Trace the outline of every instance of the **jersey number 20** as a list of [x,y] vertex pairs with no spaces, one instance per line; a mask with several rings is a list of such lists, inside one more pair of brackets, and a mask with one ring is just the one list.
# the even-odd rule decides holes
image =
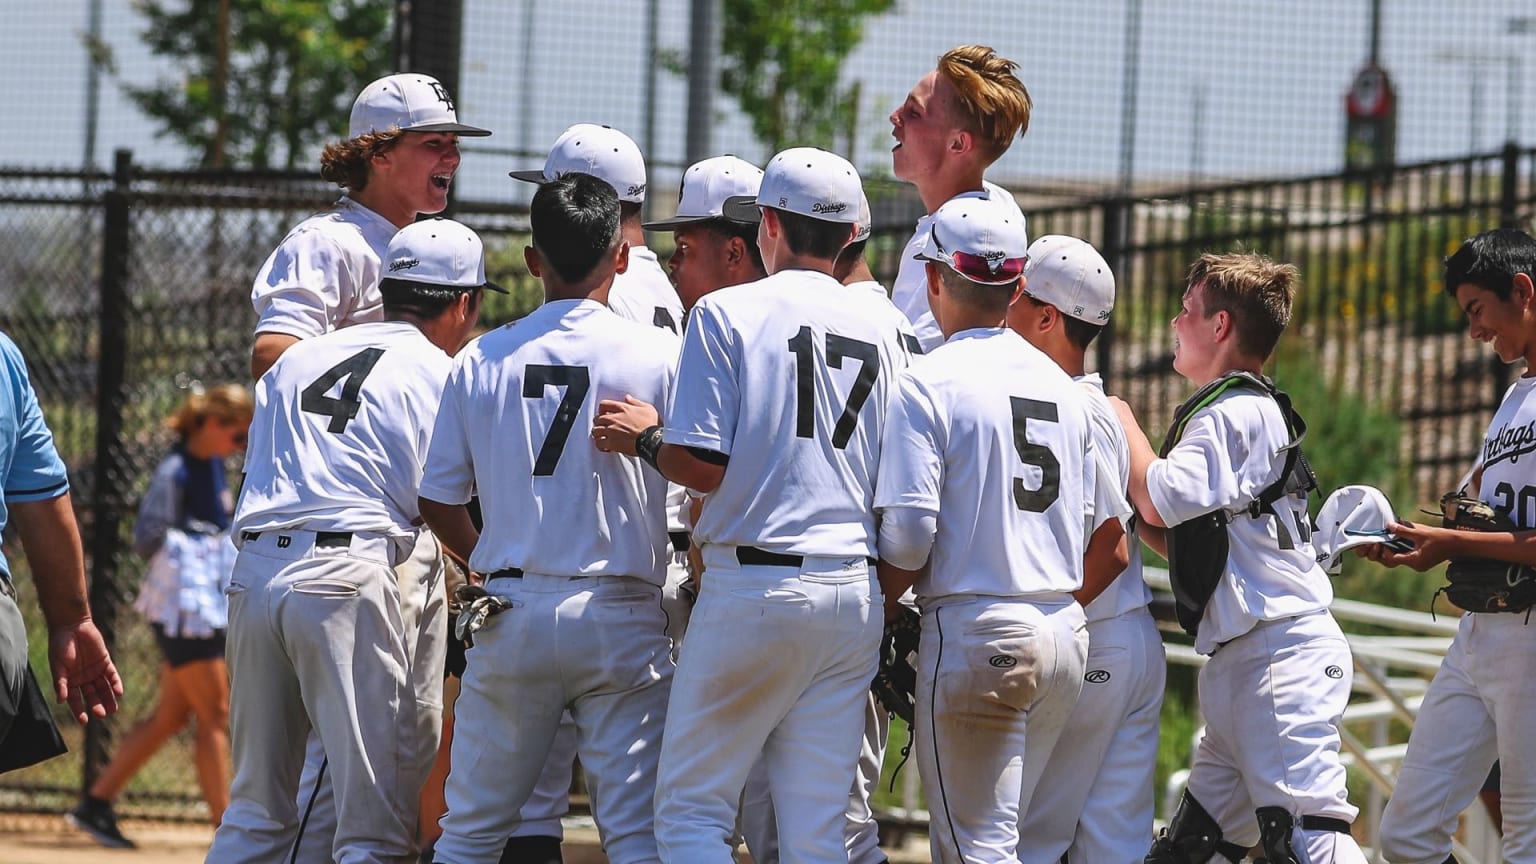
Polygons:
[[[874,344],[833,334],[826,334],[826,361],[831,368],[841,369],[846,357],[860,361],[860,368],[832,436],[833,447],[840,450],[845,449],[855,431],[861,410],[877,381],[879,370],[878,350]],[[796,409],[796,435],[801,438],[813,438],[815,429],[815,360],[812,330],[809,326],[802,326],[795,337],[787,341],[790,351],[795,355],[797,392]]]

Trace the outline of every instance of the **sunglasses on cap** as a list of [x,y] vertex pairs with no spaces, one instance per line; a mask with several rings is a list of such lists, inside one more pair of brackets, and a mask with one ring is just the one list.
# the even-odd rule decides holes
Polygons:
[[924,255],[919,257],[949,265],[958,273],[970,281],[986,285],[1007,285],[1017,281],[1023,274],[1029,259],[1027,255],[1014,258],[990,258],[963,251],[950,252],[944,249],[942,243],[937,236],[932,236],[935,255]]

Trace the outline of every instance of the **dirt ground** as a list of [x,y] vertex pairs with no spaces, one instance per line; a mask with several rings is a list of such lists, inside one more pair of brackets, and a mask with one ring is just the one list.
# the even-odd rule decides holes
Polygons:
[[[213,831],[204,826],[125,820],[121,823],[124,834],[139,844],[136,850],[104,849],[86,836],[67,825],[61,816],[8,817],[0,827],[0,861],[4,864],[140,864],[203,864]],[[564,864],[607,864],[593,829],[567,827],[564,849]],[[921,864],[928,861],[926,838],[913,838],[905,850],[889,850],[892,864]],[[750,864],[750,856],[739,855],[739,864]]]

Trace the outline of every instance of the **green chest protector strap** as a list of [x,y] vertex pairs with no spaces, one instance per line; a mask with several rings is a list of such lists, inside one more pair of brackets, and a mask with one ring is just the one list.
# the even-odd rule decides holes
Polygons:
[[[1306,422],[1293,408],[1290,398],[1266,378],[1245,372],[1231,372],[1201,388],[1176,410],[1158,456],[1166,458],[1181,438],[1190,419],[1233,387],[1253,390],[1274,398],[1288,427],[1289,442],[1283,449],[1285,463],[1278,479],[1263,490],[1245,509],[1234,512],[1218,509],[1169,528],[1166,535],[1170,576],[1179,624],[1190,636],[1196,634],[1207,603],[1227,569],[1229,545],[1228,524],[1236,517],[1259,518],[1267,514],[1276,515],[1273,504],[1286,495],[1307,495],[1318,486],[1315,475],[1299,447],[1306,434]],[[1295,542],[1284,519],[1276,519],[1281,548],[1294,548]],[[1311,526],[1304,524],[1299,528],[1305,531]]]

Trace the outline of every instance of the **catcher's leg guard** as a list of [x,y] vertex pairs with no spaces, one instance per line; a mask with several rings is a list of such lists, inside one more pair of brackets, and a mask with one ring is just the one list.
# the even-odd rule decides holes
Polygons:
[[[1300,859],[1294,849],[1292,838],[1295,821],[1289,812],[1279,807],[1261,807],[1256,810],[1262,845],[1267,861],[1271,864],[1300,864]],[[1301,818],[1301,828],[1311,831],[1332,831],[1346,835],[1350,833],[1350,824],[1344,820],[1332,817],[1306,815]]]
[[1231,862],[1240,862],[1247,851],[1235,844],[1223,841],[1221,828],[1214,819],[1187,790],[1183,795],[1169,825],[1156,838],[1143,864],[1205,864],[1218,853]]

